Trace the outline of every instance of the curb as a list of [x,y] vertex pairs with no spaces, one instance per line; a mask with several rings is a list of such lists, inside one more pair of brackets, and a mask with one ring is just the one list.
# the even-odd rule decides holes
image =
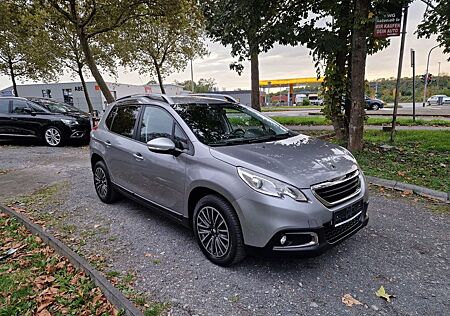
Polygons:
[[26,216],[0,204],[0,211],[1,211],[17,219],[28,229],[34,234],[39,236],[47,245],[51,247],[60,255],[65,257],[77,268],[82,270],[93,279],[94,283],[100,288],[107,299],[119,310],[123,310],[127,316],[143,316],[143,313],[140,311],[118,290],[104,277],[84,259],[69,248],[59,240],[46,232],[38,225],[29,220]]
[[370,176],[366,176],[367,181],[374,185],[388,188],[401,191],[411,191],[416,194],[422,196],[439,200],[450,204],[450,192],[447,193],[445,192],[434,190],[424,187],[410,184],[393,180],[389,180]]

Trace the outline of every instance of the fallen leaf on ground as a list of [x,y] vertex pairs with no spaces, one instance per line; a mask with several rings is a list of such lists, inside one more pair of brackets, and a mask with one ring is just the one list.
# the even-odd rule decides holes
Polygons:
[[45,309],[41,311],[36,315],[39,316],[51,316],[50,312],[46,309]]
[[354,298],[349,294],[345,294],[342,298],[342,302],[349,307],[352,307],[354,305],[362,305],[362,303]]
[[398,173],[398,176],[404,177],[405,175],[405,173],[400,171],[398,171],[397,175]]
[[384,286],[381,286],[375,294],[379,297],[384,299],[388,302],[391,302],[391,297],[393,297],[393,295],[388,294],[385,290]]
[[34,281],[34,284],[40,289],[44,288],[44,285],[47,283],[52,283],[55,279],[53,276],[45,275],[37,277]]
[[102,225],[97,224],[93,226],[95,227],[93,228],[97,228],[101,226]]

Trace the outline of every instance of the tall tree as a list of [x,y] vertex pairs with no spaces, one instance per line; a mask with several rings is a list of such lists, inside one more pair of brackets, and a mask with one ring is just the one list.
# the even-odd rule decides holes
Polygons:
[[138,70],[140,74],[148,74],[157,78],[162,93],[165,93],[163,82],[164,78],[174,72],[180,71],[184,70],[191,59],[204,56],[207,52],[206,46],[203,39],[204,30],[203,19],[196,2],[189,0],[180,1],[179,10],[166,17],[144,17],[138,21],[136,21],[136,25],[119,33],[119,39],[115,41],[119,57],[123,65],[129,66],[133,69]]
[[282,34],[285,34],[286,22],[295,16],[296,20],[300,18],[297,14],[300,10],[294,10],[295,7],[302,6],[302,1],[285,0],[207,0],[201,2],[202,9],[204,13],[207,23],[206,29],[209,36],[214,40],[226,46],[231,45],[231,53],[233,57],[238,57],[238,62],[230,65],[230,68],[236,70],[240,75],[243,70],[242,62],[245,60],[250,60],[251,66],[251,104],[254,109],[260,110],[259,69],[259,54],[270,50],[276,42],[281,40]]
[[[419,37],[423,37],[430,38],[430,35],[437,34],[437,40],[440,45],[444,48],[444,53],[450,53],[450,0],[440,0],[438,1],[434,0],[422,1],[428,4],[427,9],[424,15],[423,22],[419,26],[417,33]],[[450,61],[450,56],[448,60]]]
[[184,90],[189,91],[193,88],[191,87],[194,86],[194,91],[197,93],[205,93],[214,91],[214,87],[215,88],[217,84],[215,80],[216,79],[210,78],[206,79],[204,78],[200,78],[198,82],[194,82],[193,84],[191,80],[182,81],[184,82],[179,82],[175,81],[175,84],[182,86]]
[[92,47],[99,36],[107,33],[122,27],[126,27],[128,22],[143,16],[161,16],[170,11],[172,6],[177,6],[177,1],[173,0],[157,0],[153,1],[143,0],[130,0],[126,1],[108,0],[36,0],[52,9],[64,19],[72,24],[77,34],[84,57],[93,77],[94,77],[108,103],[114,102],[114,98],[102,76],[92,51]]
[[13,87],[14,94],[18,97],[17,80],[22,79],[44,80],[52,78],[57,74],[52,57],[52,55],[47,53],[52,50],[48,35],[43,26],[44,20],[40,14],[32,9],[25,1],[11,0],[0,1],[0,73],[10,76]]

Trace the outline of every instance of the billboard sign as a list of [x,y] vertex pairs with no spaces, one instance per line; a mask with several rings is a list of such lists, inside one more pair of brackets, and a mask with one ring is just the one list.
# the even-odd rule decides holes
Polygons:
[[379,38],[383,38],[395,36],[400,36],[401,30],[402,11],[400,9],[399,11],[381,16],[377,17],[375,23],[374,37]]

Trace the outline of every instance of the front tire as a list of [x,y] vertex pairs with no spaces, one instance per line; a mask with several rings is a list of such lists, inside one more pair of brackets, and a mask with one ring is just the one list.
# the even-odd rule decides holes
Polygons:
[[378,103],[377,105],[376,103],[372,105],[372,110],[376,110],[375,111],[379,110],[380,107]]
[[222,266],[230,266],[242,260],[245,256],[244,243],[241,228],[238,217],[232,206],[227,201],[220,197],[215,195],[208,195],[199,200],[194,210],[193,223],[194,233],[201,250],[208,259],[215,264]]
[[50,126],[45,129],[44,134],[44,140],[47,145],[51,147],[58,147],[63,145],[64,140],[64,136],[61,130],[58,128],[54,126]]
[[101,201],[107,204],[110,204],[114,202],[118,199],[118,194],[113,185],[110,179],[109,173],[107,167],[103,161],[99,161],[95,163],[93,168],[94,184],[96,192]]

